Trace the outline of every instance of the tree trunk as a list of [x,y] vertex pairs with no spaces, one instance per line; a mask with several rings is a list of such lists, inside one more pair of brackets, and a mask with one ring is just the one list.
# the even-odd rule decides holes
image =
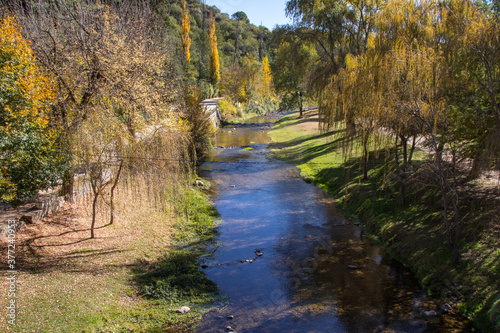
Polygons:
[[90,238],[93,239],[94,237],[94,231],[96,219],[96,211],[97,201],[100,193],[101,192],[97,191],[95,192],[94,193],[94,197],[92,207],[92,220],[90,232]]
[[406,202],[405,197],[406,199],[406,189],[405,174],[404,176],[405,170],[405,159],[406,157],[404,153],[403,160],[404,158],[403,165],[400,164],[398,150],[398,139],[401,139],[401,145],[406,145],[405,137],[402,135],[396,135],[395,142],[395,152],[396,174],[399,186],[398,203],[400,207],[404,206]]
[[299,115],[300,113],[299,117],[302,118],[303,116],[303,108],[302,97],[302,93],[303,92],[299,91]]
[[111,226],[114,222],[114,191],[118,183],[118,182],[121,172],[123,165],[123,160],[121,160],[120,163],[119,169],[118,169],[116,177],[113,185],[110,191],[110,219],[109,223]]
[[239,46],[238,44],[240,32],[240,21],[238,21],[236,30],[235,41],[234,61],[234,63],[236,63],[239,57],[239,52],[238,50]]
[[469,173],[468,178],[470,180],[478,179],[481,173],[481,165],[479,157],[480,156],[476,156],[473,160],[472,165],[472,167]]
[[262,28],[260,28],[259,37],[258,35],[259,45],[259,61],[262,62],[264,57],[264,50],[263,33]]
[[367,173],[368,169],[368,144],[367,139],[363,139],[363,179],[366,180],[368,179]]
[[62,194],[67,202],[72,203],[74,202],[74,172],[71,170],[66,170],[63,175],[62,184]]

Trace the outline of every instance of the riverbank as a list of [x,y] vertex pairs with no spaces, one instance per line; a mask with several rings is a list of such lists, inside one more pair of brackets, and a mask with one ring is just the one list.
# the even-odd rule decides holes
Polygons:
[[[215,236],[216,212],[205,195],[197,188],[186,188],[182,197],[184,208],[181,214],[157,211],[150,200],[138,192],[136,196],[124,195],[118,187],[117,198],[118,205],[114,225],[107,225],[109,210],[104,206],[99,213],[95,239],[89,239],[90,213],[88,202],[83,201],[73,205],[66,204],[56,213],[17,232],[15,242],[16,296],[15,327],[9,324],[5,314],[0,317],[0,331],[25,332],[126,332],[192,332],[213,301],[218,289],[199,269],[200,256],[205,253],[205,245]],[[8,281],[3,278],[0,283],[3,296],[0,300],[0,307],[6,310],[9,299],[7,295]],[[7,254],[7,239],[1,239],[1,252]],[[185,306],[190,308],[189,313],[179,313],[172,311]]]
[[[435,190],[423,187],[417,180],[409,185],[408,205],[402,208],[398,207],[398,192],[395,179],[391,177],[391,166],[385,162],[391,149],[379,143],[380,151],[370,156],[370,168],[367,181],[363,179],[361,164],[361,149],[355,141],[349,158],[345,159],[345,148],[340,135],[343,129],[338,128],[326,133],[319,132],[317,111],[307,111],[303,118],[298,119],[297,114],[283,117],[269,133],[274,142],[271,146],[277,158],[297,166],[305,180],[320,186],[336,198],[337,205],[353,219],[364,223],[368,232],[381,243],[386,246],[393,256],[410,268],[428,291],[439,296],[456,311],[470,316],[481,329],[492,332],[500,331],[500,236],[498,196],[494,190],[472,185],[468,186],[463,198],[462,258],[458,264],[452,266],[450,250],[446,247],[444,226],[441,220],[438,206],[440,201]],[[421,165],[426,155],[421,151],[414,159],[416,166]]]

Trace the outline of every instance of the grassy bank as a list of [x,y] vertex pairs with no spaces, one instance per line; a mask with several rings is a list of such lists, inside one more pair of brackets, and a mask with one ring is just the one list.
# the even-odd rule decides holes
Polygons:
[[[208,197],[196,189],[186,188],[178,204],[183,208],[176,213],[157,211],[147,196],[138,191],[134,197],[124,190],[118,192],[119,212],[113,225],[107,225],[108,210],[104,205],[99,213],[95,239],[89,239],[90,212],[88,202],[84,201],[74,205],[67,205],[53,215],[18,232],[16,241],[18,270],[16,327],[7,324],[5,315],[0,316],[0,331],[27,332],[189,332],[193,330],[217,294],[217,288],[198,268],[206,247],[215,236],[216,212],[209,203]],[[186,305],[192,309],[189,313],[181,314],[171,311]],[[1,297],[1,307],[5,309],[7,297]],[[7,284],[2,278],[2,293],[6,292]],[[7,250],[2,239],[2,250]]]
[[462,193],[462,231],[461,246],[462,258],[458,264],[451,265],[451,252],[446,244],[445,228],[441,218],[439,192],[430,184],[422,167],[427,154],[420,152],[414,158],[415,173],[408,183],[407,206],[398,207],[398,188],[394,172],[393,158],[390,143],[378,142],[378,151],[370,156],[370,167],[367,180],[363,179],[361,164],[362,149],[359,142],[355,140],[346,159],[346,143],[343,139],[341,127],[325,133],[319,131],[317,113],[310,111],[301,119],[295,114],[286,117],[279,121],[270,133],[273,140],[272,146],[276,157],[299,167],[304,180],[314,183],[335,196],[339,207],[353,219],[363,222],[371,235],[387,247],[392,255],[410,268],[428,291],[442,297],[444,301],[456,305],[458,310],[471,317],[480,328],[490,332],[500,332],[500,235],[498,195],[488,193],[490,189],[470,183]]

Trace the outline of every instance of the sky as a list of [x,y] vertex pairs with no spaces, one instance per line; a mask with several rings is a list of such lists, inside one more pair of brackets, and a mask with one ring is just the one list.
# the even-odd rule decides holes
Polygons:
[[259,27],[261,24],[271,30],[273,29],[276,24],[281,25],[291,23],[291,21],[285,16],[285,9],[287,0],[206,0],[206,4],[211,6],[215,5],[224,13],[231,15],[238,11],[242,11],[246,13],[251,23]]

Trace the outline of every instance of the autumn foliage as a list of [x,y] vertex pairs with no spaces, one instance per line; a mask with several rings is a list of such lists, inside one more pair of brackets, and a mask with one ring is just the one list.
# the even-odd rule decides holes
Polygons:
[[209,37],[210,43],[210,72],[212,84],[216,86],[220,83],[221,76],[220,78],[220,68],[218,48],[216,31],[215,18],[212,16],[210,19]]
[[15,203],[33,197],[39,190],[48,188],[57,178],[57,173],[64,164],[64,160],[60,155],[58,147],[58,132],[49,126],[49,113],[51,104],[55,98],[55,87],[53,81],[37,67],[31,47],[21,34],[21,27],[13,16],[6,15],[1,22],[0,35],[0,75],[2,83],[0,87],[0,191],[1,199]]
[[189,35],[191,23],[190,24],[189,12],[188,8],[186,6],[186,0],[182,0],[182,11],[181,32],[182,46],[184,58],[185,61],[189,63],[191,60],[190,48],[191,44],[191,39]]

